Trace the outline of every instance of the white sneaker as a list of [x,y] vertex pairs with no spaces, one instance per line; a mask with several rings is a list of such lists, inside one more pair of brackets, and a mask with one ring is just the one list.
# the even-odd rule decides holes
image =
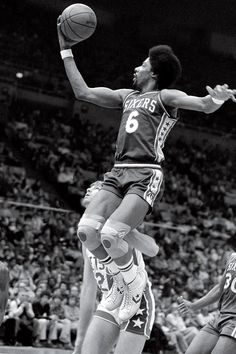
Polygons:
[[120,272],[116,275],[113,275],[112,278],[113,278],[113,282],[112,286],[105,297],[102,301],[102,303],[101,303],[106,309],[111,311],[117,308],[121,305],[123,299],[125,288],[125,286],[122,274]]
[[120,320],[125,321],[129,320],[132,316],[133,317],[138,310],[139,309],[143,293],[144,290],[147,282],[147,274],[145,270],[141,270],[143,271],[138,272],[136,278],[130,283],[126,285],[126,287],[122,303],[121,304],[119,311],[119,316]]

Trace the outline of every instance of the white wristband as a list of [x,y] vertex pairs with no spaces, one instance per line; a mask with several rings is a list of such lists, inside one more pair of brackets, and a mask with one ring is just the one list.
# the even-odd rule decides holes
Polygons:
[[218,105],[222,105],[225,101],[223,100],[214,98],[211,96],[212,101],[216,104]]
[[72,59],[73,55],[72,50],[70,49],[64,49],[66,50],[62,50],[60,51],[61,57],[64,61],[65,58],[71,57]]

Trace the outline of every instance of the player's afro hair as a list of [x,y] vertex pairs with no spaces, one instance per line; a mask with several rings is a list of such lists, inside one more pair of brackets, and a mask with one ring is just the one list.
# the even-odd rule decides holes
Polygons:
[[153,73],[158,75],[158,89],[162,89],[171,87],[180,77],[182,72],[182,68],[179,60],[174,53],[171,47],[164,45],[158,45],[150,48],[149,53],[150,62]]

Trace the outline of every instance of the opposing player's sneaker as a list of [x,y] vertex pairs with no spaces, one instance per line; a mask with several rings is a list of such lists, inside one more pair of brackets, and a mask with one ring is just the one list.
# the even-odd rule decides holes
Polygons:
[[118,275],[113,275],[113,283],[111,288],[108,292],[105,298],[104,297],[101,303],[107,310],[111,310],[110,311],[115,309],[121,305],[123,299],[125,288],[125,286],[123,278],[121,273],[116,274]]
[[147,274],[145,270],[141,270],[143,271],[138,272],[136,278],[130,283],[126,285],[126,287],[122,303],[121,304],[119,311],[119,316],[120,320],[125,321],[129,320],[132,316],[133,317],[138,310],[139,309],[142,297],[147,281]]

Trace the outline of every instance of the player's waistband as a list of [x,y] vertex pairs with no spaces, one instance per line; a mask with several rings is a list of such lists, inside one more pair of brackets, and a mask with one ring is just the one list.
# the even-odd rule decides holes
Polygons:
[[114,167],[121,168],[144,168],[159,169],[161,170],[162,169],[160,165],[156,164],[137,163],[120,163],[116,162],[114,165]]

